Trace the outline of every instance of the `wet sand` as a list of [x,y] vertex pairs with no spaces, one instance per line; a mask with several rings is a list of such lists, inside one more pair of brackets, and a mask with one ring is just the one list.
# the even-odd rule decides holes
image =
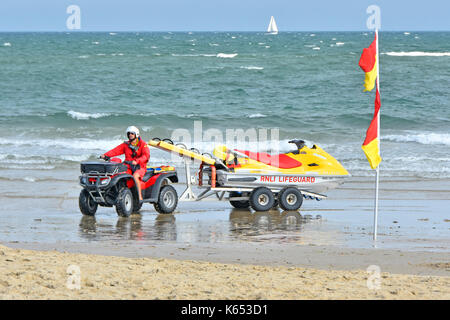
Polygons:
[[[301,212],[283,212],[278,210],[262,213],[232,209],[227,202],[181,203],[174,215],[158,215],[150,205],[145,205],[141,214],[126,218],[118,218],[113,208],[100,208],[95,218],[80,216],[77,199],[80,188],[74,181],[77,171],[56,181],[44,176],[32,177],[17,186],[0,180],[0,197],[4,205],[0,221],[0,243],[4,245],[0,259],[0,298],[87,299],[93,298],[196,299],[208,298],[265,299],[350,299],[422,299],[449,298],[450,252],[450,181],[400,178],[382,182],[378,241],[374,245],[372,238],[373,184],[365,178],[356,178],[329,194],[329,199],[321,202],[305,201]],[[81,271],[81,290],[69,290],[65,285],[67,278],[66,270],[69,265],[78,265]],[[367,268],[372,265],[379,267],[382,274],[381,290],[372,290],[367,287]]]

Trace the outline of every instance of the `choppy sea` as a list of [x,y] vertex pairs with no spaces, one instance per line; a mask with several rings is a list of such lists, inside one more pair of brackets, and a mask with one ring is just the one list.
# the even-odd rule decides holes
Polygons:
[[[358,65],[361,51],[373,41],[373,32],[283,32],[277,35],[249,32],[203,32],[107,33],[0,33],[0,169],[50,170],[77,167],[80,161],[94,158],[123,141],[127,125],[137,125],[145,139],[170,137],[175,129],[186,129],[193,132],[195,121],[201,121],[203,130],[214,129],[225,134],[227,129],[279,129],[280,151],[291,149],[286,141],[296,138],[319,145],[336,158],[354,175],[366,176],[372,173],[361,147],[374,110],[374,93],[363,92],[364,75]],[[383,175],[429,178],[450,178],[450,32],[380,32],[381,94],[381,143]],[[160,151],[152,151],[152,162],[156,164],[170,162],[170,156]],[[194,143],[202,152],[212,152],[212,142]]]

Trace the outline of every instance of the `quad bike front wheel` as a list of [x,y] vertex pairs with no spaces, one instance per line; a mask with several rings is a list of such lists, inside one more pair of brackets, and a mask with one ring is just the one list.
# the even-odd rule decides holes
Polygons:
[[163,214],[167,214],[171,213],[176,209],[178,201],[178,196],[176,191],[174,187],[170,185],[164,185],[161,189],[158,198],[158,202],[154,203],[154,207],[156,211]]
[[83,215],[90,216],[94,216],[97,210],[98,206],[98,205],[92,198],[87,190],[83,189],[80,193],[79,198],[79,208]]
[[133,195],[130,189],[126,187],[122,187],[119,191],[116,201],[116,211],[118,215],[122,217],[126,217],[130,216],[133,211],[134,207],[134,202]]

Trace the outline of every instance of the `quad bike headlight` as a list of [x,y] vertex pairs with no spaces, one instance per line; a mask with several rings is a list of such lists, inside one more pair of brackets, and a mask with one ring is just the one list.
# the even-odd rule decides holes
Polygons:
[[111,180],[109,177],[100,181],[100,185],[105,186],[103,185],[107,185],[110,181]]
[[87,184],[87,180],[86,176],[80,176],[80,184],[84,185]]

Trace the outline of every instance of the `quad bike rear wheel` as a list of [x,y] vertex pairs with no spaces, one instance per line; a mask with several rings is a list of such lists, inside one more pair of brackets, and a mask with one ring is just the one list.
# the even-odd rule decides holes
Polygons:
[[164,185],[161,189],[158,198],[158,202],[154,203],[154,207],[157,212],[164,214],[170,214],[176,209],[178,201],[178,196],[176,191],[174,187],[170,185]]
[[126,187],[122,187],[119,191],[116,201],[116,211],[118,215],[122,217],[126,217],[130,216],[133,211],[134,207],[134,202],[133,195],[130,189]]
[[83,215],[90,216],[94,216],[97,210],[98,206],[98,205],[92,198],[87,190],[83,189],[80,193],[79,198],[79,208]]

